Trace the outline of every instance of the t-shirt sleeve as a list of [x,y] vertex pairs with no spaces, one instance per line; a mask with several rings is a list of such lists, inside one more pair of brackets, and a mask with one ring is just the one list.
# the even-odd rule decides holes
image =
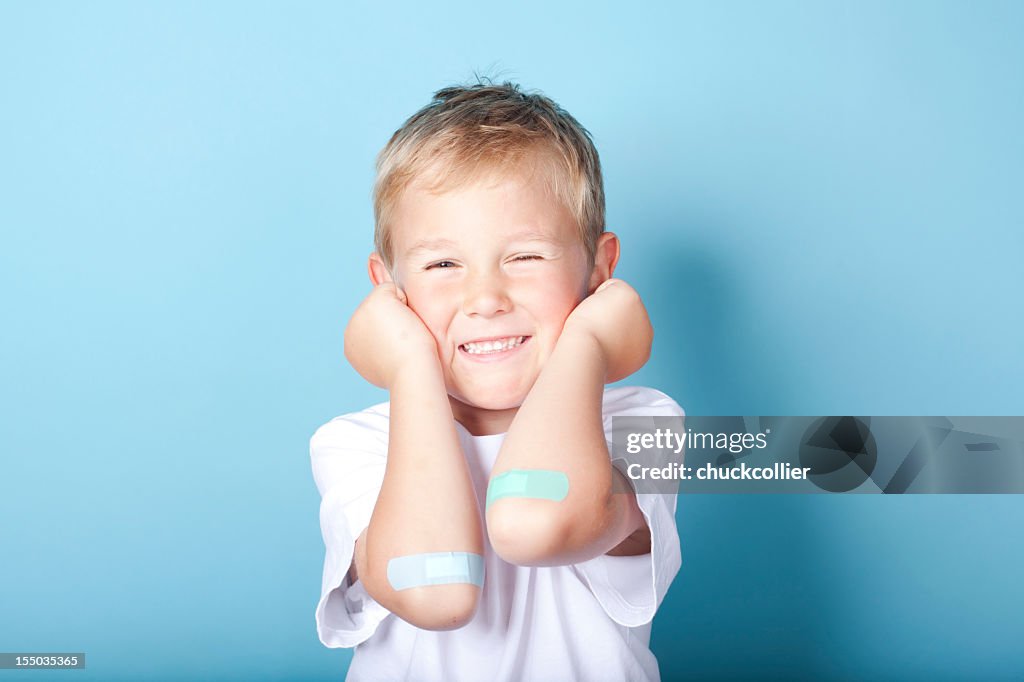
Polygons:
[[310,453],[314,479],[321,495],[320,521],[325,550],[321,594],[316,610],[317,631],[321,642],[331,648],[352,647],[368,639],[390,613],[367,593],[360,579],[349,585],[348,574],[353,558],[355,541],[368,524],[383,481],[387,447],[388,419],[386,406],[380,406],[361,412],[336,418],[319,428],[310,441]]
[[[651,622],[681,565],[680,543],[675,520],[677,495],[661,493],[638,493],[635,498],[651,532],[651,550],[648,554],[633,556],[615,556],[603,555],[574,566],[610,618],[623,626],[635,627]],[[612,446],[612,416],[682,417],[683,409],[667,395],[653,389],[638,387],[627,387],[606,390],[604,405],[604,427],[610,453]]]

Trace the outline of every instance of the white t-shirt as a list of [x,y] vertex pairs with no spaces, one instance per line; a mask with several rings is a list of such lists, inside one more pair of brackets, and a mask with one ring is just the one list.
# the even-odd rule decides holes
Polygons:
[[[438,680],[443,682],[613,680],[659,681],[658,662],[649,648],[651,622],[681,564],[679,540],[675,524],[676,495],[638,493],[637,500],[652,534],[652,549],[649,554],[626,557],[604,555],[579,564],[553,567],[522,567],[505,562],[495,554],[484,536],[484,582],[478,608],[471,622],[454,631],[422,630],[391,614],[368,594],[359,579],[350,586],[347,576],[353,557],[355,540],[367,526],[383,481],[388,441],[389,403],[383,403],[359,412],[338,417],[319,428],[311,440],[312,471],[321,497],[320,522],[326,549],[321,596],[315,613],[319,638],[326,647],[357,647],[346,680]],[[653,389],[638,387],[606,389],[603,402],[604,427],[610,451],[612,415],[682,416],[683,411],[671,398]],[[473,436],[458,423],[457,430],[478,499],[485,500],[489,474],[505,435]]]

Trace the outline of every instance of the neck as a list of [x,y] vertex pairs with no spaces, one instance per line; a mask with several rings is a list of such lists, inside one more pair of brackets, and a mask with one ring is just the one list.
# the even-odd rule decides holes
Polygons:
[[515,407],[501,410],[490,410],[465,404],[453,397],[449,396],[449,400],[451,405],[454,418],[474,436],[482,436],[499,434],[507,432],[519,408]]

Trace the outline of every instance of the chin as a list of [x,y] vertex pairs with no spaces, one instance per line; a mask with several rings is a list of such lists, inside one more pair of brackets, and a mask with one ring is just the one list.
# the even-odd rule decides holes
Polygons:
[[502,411],[520,408],[528,391],[518,387],[513,390],[482,389],[467,391],[449,391],[451,396],[466,406],[477,409],[493,411]]
[[491,411],[503,411],[513,409],[518,409],[522,404],[525,397],[511,397],[507,396],[501,397],[478,397],[456,395],[455,398],[467,406],[473,408]]

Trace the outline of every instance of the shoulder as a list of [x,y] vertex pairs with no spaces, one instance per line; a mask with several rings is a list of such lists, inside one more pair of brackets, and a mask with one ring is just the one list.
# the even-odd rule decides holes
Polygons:
[[386,402],[372,406],[360,411],[338,416],[332,419],[318,428],[310,439],[310,448],[335,445],[346,445],[351,446],[353,438],[371,440],[377,440],[383,438],[386,444],[389,422],[390,404]]
[[381,478],[387,454],[389,411],[389,403],[382,403],[357,412],[339,416],[320,426],[310,439],[310,454],[314,480],[322,496],[332,489],[348,489],[364,480]]
[[608,419],[614,416],[630,415],[659,416],[684,416],[684,410],[678,403],[669,396],[662,392],[652,388],[639,386],[622,386],[605,389],[602,408],[603,418]]

